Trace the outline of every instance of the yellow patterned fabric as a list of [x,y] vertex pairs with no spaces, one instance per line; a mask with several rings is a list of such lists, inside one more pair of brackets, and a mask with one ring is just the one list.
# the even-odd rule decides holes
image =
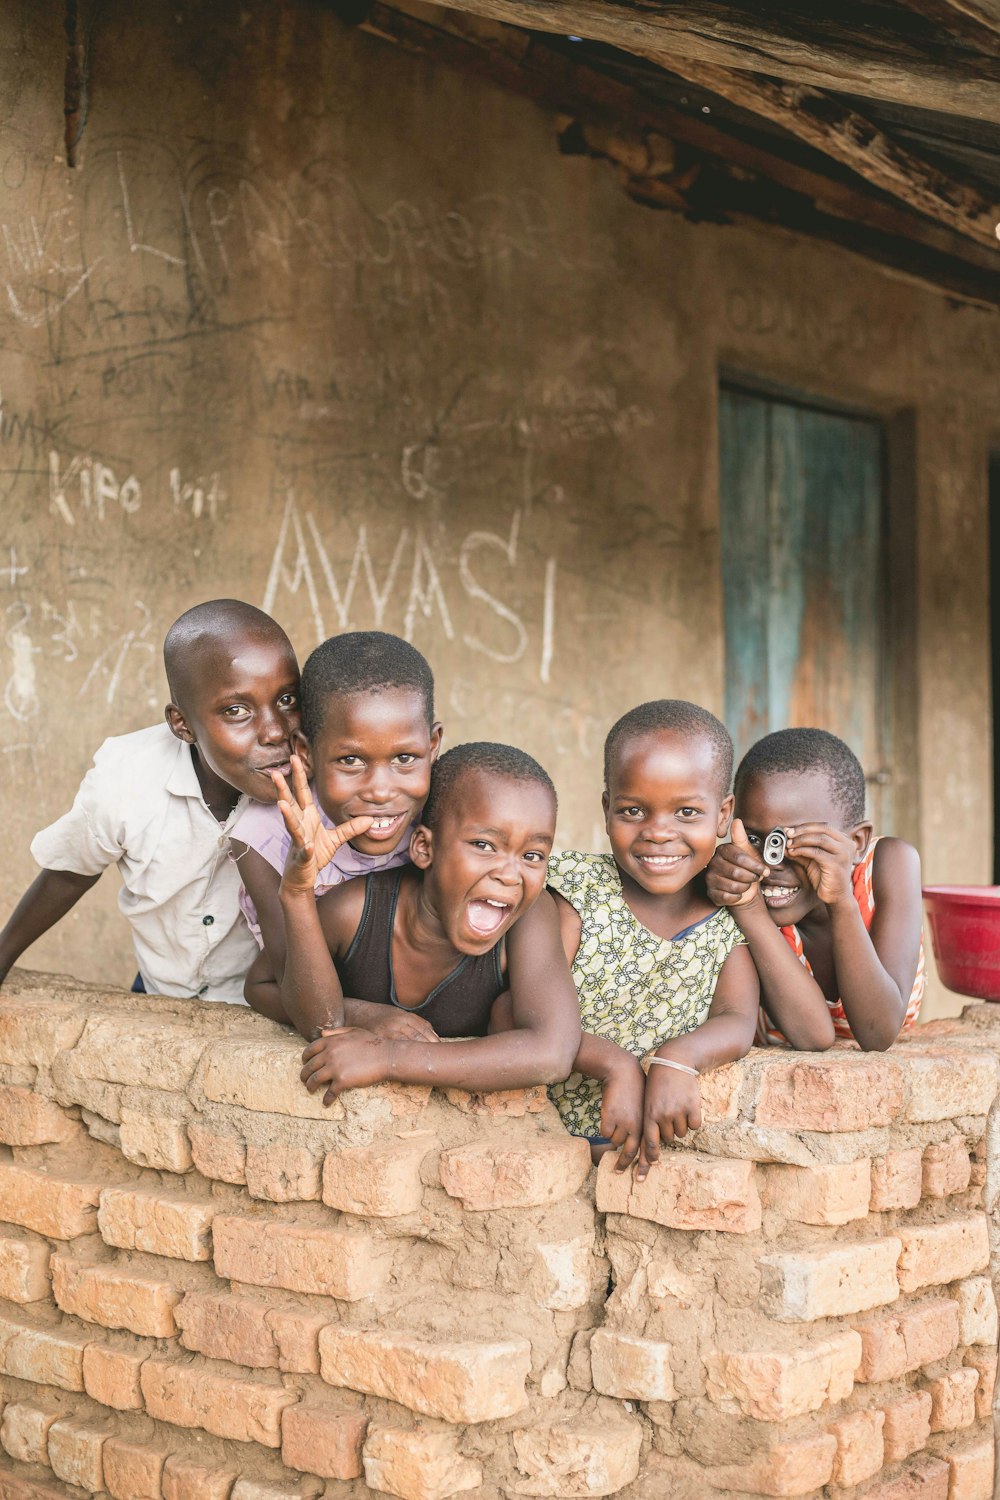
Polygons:
[[[579,997],[583,1032],[606,1038],[639,1057],[670,1039],[694,1030],[706,1020],[723,963],[735,947],[746,941],[729,912],[721,908],[671,939],[659,938],[636,919],[624,898],[619,871],[612,857],[569,851],[549,859],[548,885],[572,905],[582,918],[581,942],[571,969]],[[549,1091],[567,1129],[576,1135],[600,1135],[601,1091],[599,1082],[574,1073],[563,1083],[552,1086]]]

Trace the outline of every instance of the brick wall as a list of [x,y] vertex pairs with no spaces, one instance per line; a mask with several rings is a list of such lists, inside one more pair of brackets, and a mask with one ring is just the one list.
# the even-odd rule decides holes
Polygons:
[[993,1469],[991,1408],[998,1339],[984,1198],[996,1199],[1000,1130],[986,1130],[1000,1055],[1000,1007],[970,1006],[962,1022],[935,1022],[888,1055],[760,1053],[705,1080],[707,1125],[638,1185],[604,1166],[592,1174],[586,1148],[565,1135],[542,1090],[480,1096],[388,1087],[353,1093],[325,1111],[298,1084],[300,1042],[248,1011],[129,996],[21,973],[0,994],[0,1479],[0,1500],[96,1495],[121,1500],[256,1500],[383,1493],[406,1500],[620,1495],[625,1500],[703,1500],[707,1495],[871,1497],[875,1500],[990,1500]]

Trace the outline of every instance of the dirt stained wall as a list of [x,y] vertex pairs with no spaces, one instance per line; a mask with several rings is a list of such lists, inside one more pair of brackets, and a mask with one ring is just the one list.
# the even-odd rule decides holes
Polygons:
[[[600,745],[612,719],[639,700],[669,694],[723,706],[715,407],[720,366],[908,421],[916,480],[904,503],[919,552],[904,578],[916,601],[916,629],[899,639],[901,828],[922,838],[932,879],[989,878],[985,519],[986,450],[997,421],[998,320],[891,279],[857,259],[772,233],[688,225],[629,203],[606,165],[558,156],[549,117],[535,107],[346,28],[321,5],[151,4],[103,6],[93,19],[89,116],[77,170],[66,169],[62,141],[63,9],[53,4],[7,8],[0,18],[0,741],[7,776],[5,911],[34,871],[26,848],[32,832],[64,809],[101,738],[158,720],[165,698],[158,645],[172,617],[199,599],[234,592],[275,612],[304,656],[320,638],[348,627],[406,633],[432,660],[447,739],[510,738],[538,755],[558,779],[565,845],[600,840]],[[111,877],[36,951],[35,962],[117,981],[131,971]]]

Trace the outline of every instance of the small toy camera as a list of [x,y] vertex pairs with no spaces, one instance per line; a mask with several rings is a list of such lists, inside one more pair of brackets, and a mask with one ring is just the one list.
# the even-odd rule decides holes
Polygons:
[[785,832],[779,828],[775,828],[768,833],[764,839],[761,850],[761,857],[766,864],[772,867],[780,865],[785,860],[787,842]]

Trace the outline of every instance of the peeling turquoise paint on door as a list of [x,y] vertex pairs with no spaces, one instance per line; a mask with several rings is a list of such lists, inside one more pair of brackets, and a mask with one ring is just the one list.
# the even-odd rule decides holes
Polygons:
[[[882,606],[882,431],[875,420],[838,414],[725,387],[720,392],[720,495],[726,655],[726,718],[739,754],[764,733],[794,724],[827,728],[849,742],[870,776],[888,765],[884,726]],[[886,788],[869,785],[871,809],[885,831],[889,812]]]

